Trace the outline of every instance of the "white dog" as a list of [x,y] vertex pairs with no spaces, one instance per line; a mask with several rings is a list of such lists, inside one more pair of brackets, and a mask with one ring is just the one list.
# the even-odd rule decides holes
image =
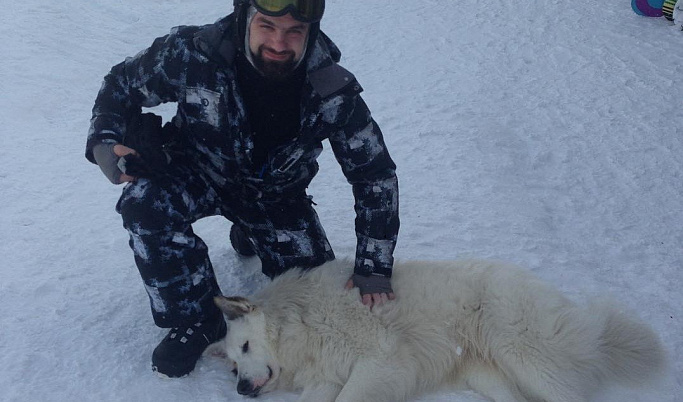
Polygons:
[[392,283],[397,299],[372,310],[360,303],[358,290],[347,291],[343,288],[351,273],[351,263],[333,261],[311,271],[290,271],[274,280],[250,300],[240,297],[217,297],[216,302],[229,321],[228,335],[210,348],[224,353],[236,363],[239,394],[254,396],[274,389],[303,390],[300,401],[391,402],[401,401],[448,384],[472,389],[497,402],[522,401],[584,402],[607,380],[619,380],[630,385],[644,383],[664,368],[664,353],[655,333],[643,323],[608,304],[600,303],[579,307],[561,295],[559,291],[535,278],[524,270],[499,263],[481,261],[396,263]]

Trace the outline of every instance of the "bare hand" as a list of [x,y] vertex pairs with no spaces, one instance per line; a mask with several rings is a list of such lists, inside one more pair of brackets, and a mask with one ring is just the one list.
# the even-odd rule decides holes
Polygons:
[[[113,148],[114,154],[119,157],[122,157],[127,155],[132,154],[136,156],[139,156],[138,152],[133,149],[126,146],[120,144],[116,144]],[[122,182],[133,182],[138,178],[122,173],[120,180]]]
[[[381,305],[389,301],[395,299],[395,295],[392,291],[392,293],[377,293],[361,295],[362,304],[367,306],[371,309],[376,305]],[[345,285],[345,289],[350,290],[354,287],[353,280],[349,279]]]

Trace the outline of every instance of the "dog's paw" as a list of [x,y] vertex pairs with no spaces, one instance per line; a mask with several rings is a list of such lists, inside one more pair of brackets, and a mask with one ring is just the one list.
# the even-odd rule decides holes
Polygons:
[[203,356],[207,356],[219,358],[224,359],[228,359],[227,353],[226,353],[224,345],[222,341],[218,341],[208,346],[203,353]]

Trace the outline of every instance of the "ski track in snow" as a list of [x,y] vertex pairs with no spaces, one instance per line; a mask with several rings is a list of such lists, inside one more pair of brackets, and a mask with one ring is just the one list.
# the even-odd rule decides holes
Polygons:
[[[400,259],[497,258],[526,266],[579,301],[588,296],[610,294],[657,329],[670,354],[671,374],[650,390],[609,390],[596,401],[683,401],[682,249],[683,89],[683,36],[662,18],[651,19],[635,15],[627,2],[502,1],[486,4],[472,0],[445,3],[434,0],[399,2],[328,0],[323,28],[343,50],[342,64],[353,72],[365,89],[364,97],[384,133],[399,172],[402,228],[395,256]],[[114,205],[120,192],[82,157],[91,108],[103,77],[111,66],[145,48],[175,25],[209,23],[229,12],[230,2],[165,0],[22,1],[4,4],[0,19],[0,111],[2,156],[0,214],[0,271],[0,401],[186,401],[240,401],[228,369],[220,361],[204,358],[190,377],[174,381],[159,380],[150,370],[150,353],[165,331],[153,326],[147,300]],[[310,190],[337,256],[352,256],[355,248],[351,191],[328,147],[321,157],[321,171]],[[208,245],[224,293],[249,293],[266,282],[256,261],[238,259],[228,246],[229,223],[218,217],[199,221],[195,228]],[[484,401],[474,393],[445,390],[421,397],[419,401]],[[264,401],[296,401],[296,394],[276,393],[259,398]]]

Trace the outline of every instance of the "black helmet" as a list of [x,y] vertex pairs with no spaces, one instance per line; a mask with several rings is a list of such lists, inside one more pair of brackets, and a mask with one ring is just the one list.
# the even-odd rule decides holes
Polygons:
[[253,6],[255,9],[263,14],[271,16],[280,16],[290,13],[297,20],[310,24],[307,52],[313,47],[318,35],[320,24],[324,11],[325,5],[325,0],[234,0],[234,16],[237,29],[235,30],[236,34],[235,44],[240,51],[244,51],[245,43],[247,15],[249,7]]
[[281,16],[290,13],[297,20],[307,23],[315,23],[321,20],[324,12],[325,4],[325,0],[234,0],[235,12],[240,7],[254,6],[258,11],[266,15],[273,16]]

